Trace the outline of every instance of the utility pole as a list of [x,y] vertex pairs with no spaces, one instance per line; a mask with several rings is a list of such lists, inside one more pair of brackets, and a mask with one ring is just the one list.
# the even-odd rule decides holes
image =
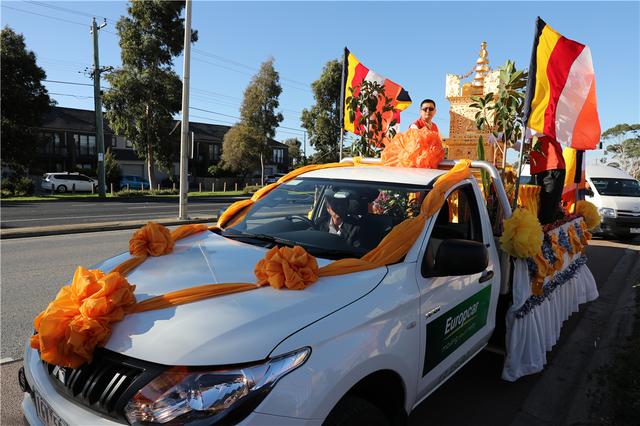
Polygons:
[[178,219],[183,220],[188,219],[187,208],[189,183],[188,178],[189,136],[189,89],[190,67],[191,26],[191,0],[185,0],[186,9],[185,20],[184,45],[183,74],[182,101],[181,143],[180,168],[180,185],[179,208],[179,215]]
[[308,164],[307,163],[307,157],[306,144],[306,140],[307,132],[305,131],[303,132],[303,136],[304,146],[303,144],[304,165]]
[[92,23],[92,29],[94,53],[94,67],[92,75],[94,82],[94,102],[96,129],[96,134],[98,153],[98,189],[100,198],[105,198],[106,194],[106,185],[104,161],[104,138],[101,93],[100,90],[100,76],[102,71],[99,65],[98,30],[106,26],[106,20],[98,27],[94,16]]

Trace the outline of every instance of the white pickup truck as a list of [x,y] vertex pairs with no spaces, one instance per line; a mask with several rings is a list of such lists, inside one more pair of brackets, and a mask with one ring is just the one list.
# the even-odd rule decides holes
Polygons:
[[[496,317],[499,295],[510,291],[507,279],[510,261],[498,249],[483,196],[475,178],[459,182],[446,194],[447,202],[427,223],[402,261],[372,270],[323,278],[302,291],[275,290],[269,287],[205,300],[172,308],[128,315],[116,325],[106,345],[96,351],[93,362],[76,369],[57,367],[41,360],[37,351],[27,347],[21,380],[24,392],[23,410],[30,425],[90,425],[149,424],[183,425],[226,424],[278,425],[403,424],[411,410],[486,346],[502,316]],[[300,245],[317,258],[320,267],[340,258],[359,257],[378,245],[393,226],[418,212],[420,202],[444,170],[369,166],[314,170],[282,184],[256,203],[242,220],[220,232],[202,232],[178,241],[172,254],[146,261],[128,276],[140,299],[203,283],[255,282],[254,267],[274,245]],[[496,170],[486,162],[471,163],[491,173],[504,218],[512,213]],[[330,232],[327,202],[337,202],[344,224]],[[125,253],[96,266],[106,272],[130,256]],[[451,167],[454,162],[445,160],[440,166]]]

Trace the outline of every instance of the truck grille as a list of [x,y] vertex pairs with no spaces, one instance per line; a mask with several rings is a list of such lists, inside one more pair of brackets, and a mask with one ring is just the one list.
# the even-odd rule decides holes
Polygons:
[[91,364],[86,364],[76,369],[60,367],[43,361],[51,380],[62,393],[73,400],[93,410],[106,415],[121,422],[125,422],[123,411],[124,407],[137,391],[167,368],[164,366],[134,359],[103,349],[97,349]]

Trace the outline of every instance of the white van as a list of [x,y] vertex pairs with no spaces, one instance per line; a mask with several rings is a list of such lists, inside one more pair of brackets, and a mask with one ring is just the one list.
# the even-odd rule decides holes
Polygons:
[[586,178],[588,185],[586,200],[591,202],[597,207],[602,219],[600,229],[603,234],[611,235],[623,239],[632,238],[640,234],[640,183],[625,171],[610,166],[586,165]]

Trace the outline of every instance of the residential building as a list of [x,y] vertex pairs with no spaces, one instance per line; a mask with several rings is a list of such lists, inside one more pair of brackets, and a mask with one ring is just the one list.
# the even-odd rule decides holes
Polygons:
[[[53,107],[47,115],[38,129],[48,141],[43,150],[37,154],[37,160],[32,174],[41,174],[47,172],[81,170],[94,175],[97,168],[97,147],[94,111],[62,107]],[[224,136],[231,127],[227,126],[195,122],[190,122],[190,154],[189,166],[190,174],[195,177],[206,177],[208,167],[220,161]],[[144,160],[137,156],[130,141],[124,137],[116,135],[105,120],[104,129],[105,150],[110,147],[114,153],[124,175],[147,177],[147,170]],[[271,140],[272,154],[265,167],[265,175],[287,171],[288,157],[288,147],[282,143]],[[179,174],[179,122],[176,121],[174,158],[172,172],[175,177]],[[157,171],[157,175],[160,180],[167,177],[167,172]]]

